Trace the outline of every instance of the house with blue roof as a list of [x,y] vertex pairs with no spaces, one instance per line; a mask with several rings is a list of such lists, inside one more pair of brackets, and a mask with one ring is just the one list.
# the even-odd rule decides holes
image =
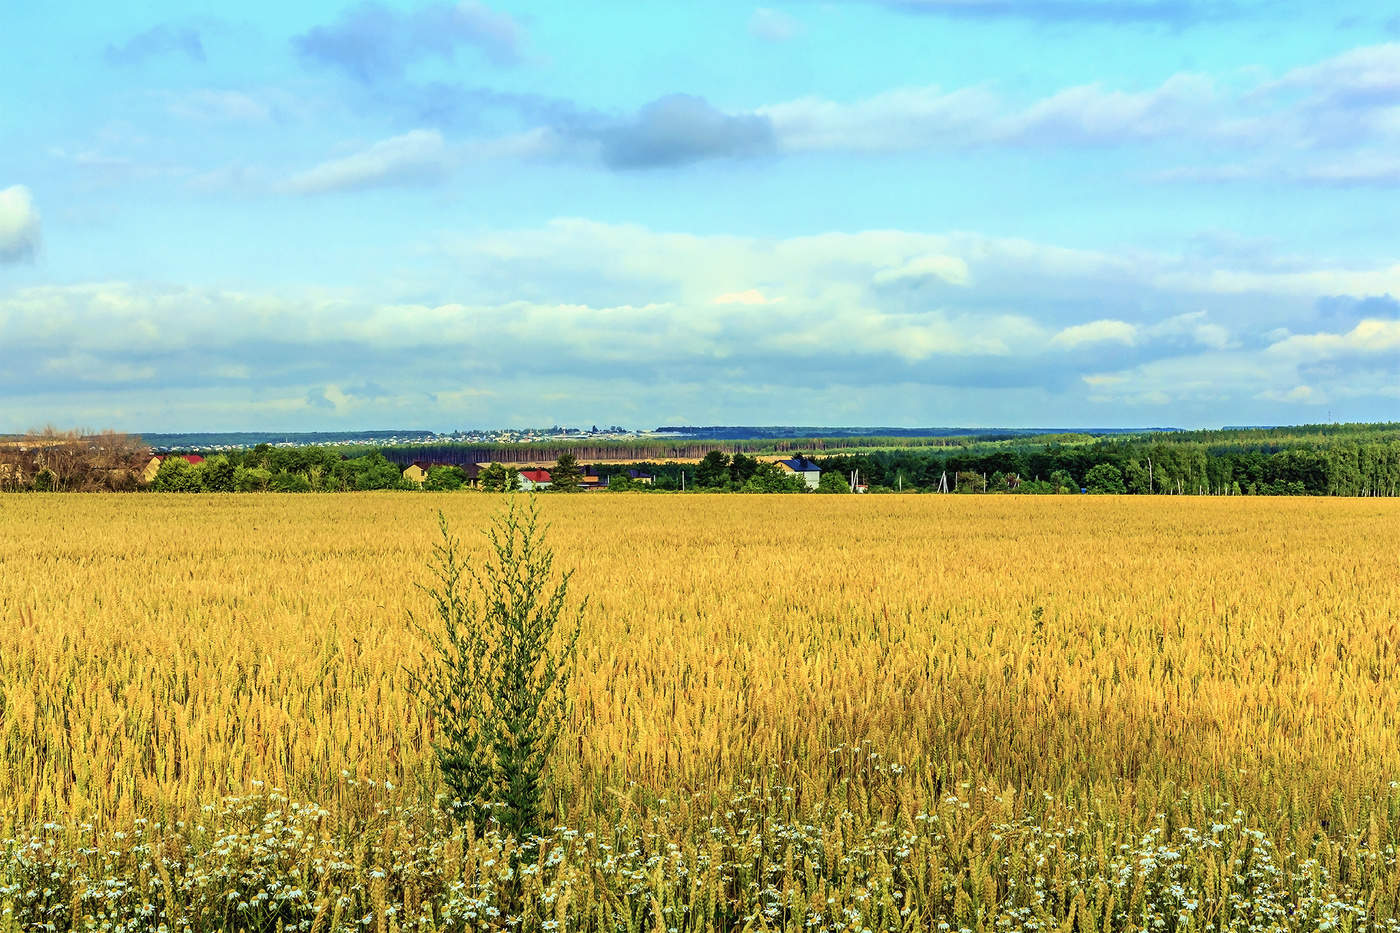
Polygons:
[[801,476],[809,488],[814,489],[818,487],[820,479],[820,468],[815,462],[802,455],[794,458],[778,460],[775,465],[781,470]]

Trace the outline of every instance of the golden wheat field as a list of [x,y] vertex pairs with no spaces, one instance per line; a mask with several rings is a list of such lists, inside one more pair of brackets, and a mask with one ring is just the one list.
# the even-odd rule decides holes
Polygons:
[[[1259,846],[1272,846],[1287,914],[1296,915],[1308,884],[1349,929],[1386,922],[1400,903],[1393,845],[1400,823],[1400,501],[1144,497],[885,497],[611,495],[539,497],[560,566],[575,568],[574,593],[588,596],[570,719],[554,765],[559,823],[598,837],[606,826],[651,827],[678,855],[703,861],[718,820],[733,829],[735,798],[774,807],[825,841],[826,862],[788,840],[781,883],[755,880],[753,907],[671,907],[656,891],[607,907],[649,929],[723,929],[729,921],[786,929],[1009,928],[1146,928],[1153,873],[1185,890],[1164,928],[1196,928]],[[377,816],[404,827],[359,854],[365,868],[411,836],[430,846],[435,779],[427,730],[405,684],[421,648],[405,617],[428,609],[420,591],[440,509],[472,545],[502,499],[477,493],[324,496],[8,496],[0,504],[0,835],[11,841],[10,888],[0,885],[5,917],[24,913],[23,851],[82,852],[82,838],[142,827],[151,838],[254,807],[312,806],[321,839]],[[890,868],[884,883],[827,877],[833,837],[876,839],[885,831],[904,837],[920,870]],[[402,929],[455,928],[394,875],[367,885],[365,923]],[[583,872],[548,929],[627,929],[582,896]],[[352,893],[319,899],[307,881],[302,929],[348,923]],[[106,917],[74,883],[43,901],[49,917]],[[1213,929],[1294,929],[1266,914],[1224,912]],[[1183,882],[1159,849],[1233,831],[1191,849]],[[204,929],[280,928],[253,916],[245,910]],[[452,871],[483,872],[458,840]],[[849,908],[881,890],[889,909]],[[1131,845],[1121,884],[1105,873]],[[482,913],[460,928],[486,928],[501,919]],[[865,855],[894,867],[897,849]],[[643,858],[642,888],[659,868]]]

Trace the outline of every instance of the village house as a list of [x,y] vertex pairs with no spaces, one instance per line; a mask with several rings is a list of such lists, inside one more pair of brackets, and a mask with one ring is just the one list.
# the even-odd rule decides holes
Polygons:
[[644,471],[635,468],[627,470],[627,476],[632,482],[649,486],[654,484],[655,476]]
[[519,488],[526,491],[531,491],[546,488],[551,484],[551,476],[547,470],[522,470],[519,475]]
[[815,462],[803,456],[780,460],[775,464],[780,470],[801,476],[808,487],[814,489],[818,487],[820,479],[820,468]]
[[453,467],[462,473],[468,486],[475,487],[479,486],[481,471],[486,464],[476,463],[459,464],[425,461],[414,461],[402,470],[403,479],[421,486],[427,481],[429,474],[433,469],[445,467]]
[[465,464],[456,464],[457,468],[465,475],[467,484],[474,488],[480,487],[480,474],[484,467],[489,464],[474,462]]
[[429,471],[433,465],[425,461],[415,461],[407,466],[402,472],[403,479],[421,486],[426,481]]

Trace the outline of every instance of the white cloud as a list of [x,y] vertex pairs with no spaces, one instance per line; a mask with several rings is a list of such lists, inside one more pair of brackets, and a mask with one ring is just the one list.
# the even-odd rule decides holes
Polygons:
[[887,152],[961,146],[987,141],[990,127],[1003,107],[998,97],[986,88],[977,87],[948,91],[935,87],[894,89],[855,103],[842,103],[812,96],[759,108],[757,112],[771,119],[780,147],[788,152],[819,151]]
[[713,304],[722,305],[728,304],[761,305],[773,304],[784,300],[781,298],[766,298],[760,290],[751,288],[743,291],[726,293],[719,295],[713,300]]
[[[1361,321],[1345,333],[1315,333],[1289,336],[1270,346],[1267,352],[1276,356],[1313,360],[1348,355],[1382,355],[1389,356],[1400,353],[1400,320],[1392,320],[1369,318]],[[1400,378],[1400,358],[1396,358],[1397,378]]]
[[[489,388],[499,399],[530,399],[530,408],[485,408],[484,421],[499,423],[507,412],[563,415],[607,399],[636,412],[678,411],[698,397],[776,418],[784,398],[788,420],[856,407],[853,422],[879,418],[897,385],[911,406],[920,398],[967,401],[970,421],[1019,410],[1060,411],[1073,422],[1103,422],[1093,403],[1147,411],[1172,402],[1173,421],[1218,421],[1227,411],[1271,421],[1302,399],[1287,394],[1305,385],[1318,397],[1355,400],[1369,412],[1393,401],[1400,323],[1379,315],[1321,330],[1312,296],[1218,292],[1201,308],[1213,271],[1201,259],[1090,252],[963,232],[938,234],[885,230],[779,238],[679,234],[575,219],[457,239],[443,249],[452,285],[433,298],[286,290],[255,292],[113,283],[23,288],[0,294],[0,320],[10,366],[0,369],[0,394],[55,400],[54,415],[87,410],[89,393],[110,393],[113,406],[149,412],[139,393],[206,399],[209,418],[223,411],[210,387],[272,411],[383,416],[444,409],[446,392]],[[793,378],[817,388],[799,398],[780,390]],[[924,276],[939,287],[897,287]],[[480,396],[461,396],[461,406],[487,405]],[[544,410],[540,384],[557,398]]]
[[1225,327],[1207,320],[1207,314],[1203,309],[1174,316],[1148,328],[1146,332],[1152,338],[1186,338],[1203,347],[1219,350],[1229,348],[1233,343],[1230,333]]
[[30,191],[26,187],[17,185],[0,190],[0,263],[13,262],[31,258],[38,249],[41,241],[40,217],[34,205]]
[[456,162],[440,131],[419,129],[375,143],[361,152],[322,163],[307,171],[294,176],[288,181],[288,190],[298,194],[311,194],[391,185],[420,184],[441,179]]
[[998,145],[1111,145],[1161,138],[1185,132],[1225,133],[1226,126],[1215,119],[1219,106],[1213,82],[1201,75],[1177,74],[1151,90],[1140,92],[1119,91],[1097,84],[1069,87],[1020,107],[986,85],[947,90],[936,86],[893,89],[853,103],[809,97],[759,108],[773,122],[781,146],[788,151],[824,150],[877,152]]
[[965,286],[970,285],[970,276],[967,262],[960,257],[941,255],[929,255],[915,258],[897,268],[883,269],[875,274],[874,281],[878,284],[888,284],[929,279],[938,279],[952,285]]
[[[618,170],[673,167],[709,159],[823,152],[865,153],[960,152],[980,148],[1158,147],[1161,161],[1145,169],[1144,176],[1165,183],[1215,183],[1270,180],[1309,185],[1387,185],[1400,178],[1400,164],[1392,154],[1400,144],[1400,44],[1355,49],[1270,81],[1256,72],[1218,76],[1182,71],[1146,88],[1113,87],[1103,82],[1068,86],[1031,99],[996,84],[896,87],[855,101],[809,96],[730,113],[700,98],[677,94],[654,100],[628,118],[579,113],[498,136],[446,141],[424,129],[386,140],[354,155],[329,161],[292,179],[292,189],[315,191],[436,180],[464,159],[564,159]],[[186,112],[254,120],[267,111],[260,98],[232,91],[201,91],[182,98],[178,106]],[[773,39],[790,38],[801,24],[775,9],[757,8],[749,23],[754,34]],[[364,76],[401,65],[377,60],[381,46],[368,35],[353,44],[354,54],[368,56]]]
[[1351,49],[1315,64],[1291,70],[1280,79],[1265,85],[1263,90],[1300,89],[1312,92],[1318,100],[1347,105],[1383,103],[1400,103],[1400,43],[1385,43]]
[[1137,341],[1138,329],[1132,324],[1118,320],[1102,319],[1068,327],[1055,334],[1050,341],[1053,345],[1068,348],[1074,348],[1082,345],[1100,343],[1117,343],[1131,346]]
[[1319,404],[1327,400],[1309,385],[1297,385],[1287,390],[1271,389],[1258,393],[1255,398],[1271,401],[1308,404]]

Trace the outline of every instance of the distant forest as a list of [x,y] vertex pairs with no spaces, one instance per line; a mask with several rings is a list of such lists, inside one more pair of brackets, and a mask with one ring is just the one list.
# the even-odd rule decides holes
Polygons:
[[[396,446],[369,450],[362,446],[255,447],[227,452],[196,448],[176,453],[201,454],[202,463],[169,456],[149,477],[151,451],[137,439],[111,434],[50,433],[0,441],[0,488],[12,490],[333,491],[421,487],[402,478],[403,469],[415,461],[440,470],[477,463],[542,464],[569,454],[598,477],[624,477],[630,469],[641,469],[655,478],[647,490],[733,491],[757,488],[752,481],[766,457],[805,455],[846,482],[823,482],[823,491],[842,491],[857,484],[867,492],[1032,493],[1118,493],[1122,494],[1395,496],[1400,493],[1400,424],[1352,424],[1096,435],[1085,433],[1003,436],[773,438],[701,442],[654,439],[602,444],[585,440],[549,444]],[[455,470],[439,474],[450,489],[467,482]],[[617,488],[636,487],[623,479]]]

